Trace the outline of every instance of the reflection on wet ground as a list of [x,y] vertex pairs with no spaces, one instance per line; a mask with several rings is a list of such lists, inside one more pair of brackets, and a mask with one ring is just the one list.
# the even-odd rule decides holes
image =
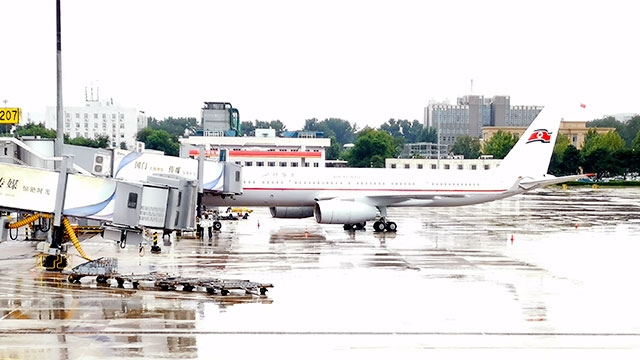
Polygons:
[[635,260],[640,249],[636,234],[640,228],[639,189],[546,190],[498,202],[461,208],[393,209],[388,213],[399,226],[399,233],[345,232],[340,225],[319,225],[310,219],[270,219],[267,209],[256,209],[249,219],[223,223],[223,231],[208,239],[172,239],[159,254],[140,255],[135,245],[122,249],[97,237],[82,242],[88,256],[117,256],[121,273],[163,272],[185,276],[220,277],[274,283],[266,297],[236,293],[224,296],[196,292],[143,290],[100,285],[87,276],[80,284],[69,284],[63,274],[44,272],[34,267],[35,243],[10,241],[0,244],[0,358],[76,359],[81,358],[219,358],[259,356],[292,358],[327,355],[345,358],[394,355],[407,358],[475,356],[479,353],[494,356],[563,356],[595,351],[618,358],[637,357],[640,346],[640,298],[634,286],[640,263]]

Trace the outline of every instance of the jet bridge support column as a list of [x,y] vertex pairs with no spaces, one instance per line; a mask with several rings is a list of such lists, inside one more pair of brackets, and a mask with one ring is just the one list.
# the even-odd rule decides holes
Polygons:
[[[56,198],[54,210],[54,217],[53,222],[52,237],[49,251],[49,255],[45,259],[45,267],[49,269],[60,270],[67,266],[66,258],[62,254],[62,246],[64,234],[64,228],[62,222],[63,210],[67,181],[67,174],[69,163],[69,155],[63,155],[61,160],[58,185],[56,191]],[[55,264],[55,266],[47,266]]]
[[196,209],[196,217],[201,220],[202,216],[202,202],[204,182],[203,181],[204,170],[205,152],[205,148],[204,144],[199,146],[198,167],[197,175],[198,183],[198,187],[197,192],[198,190]]

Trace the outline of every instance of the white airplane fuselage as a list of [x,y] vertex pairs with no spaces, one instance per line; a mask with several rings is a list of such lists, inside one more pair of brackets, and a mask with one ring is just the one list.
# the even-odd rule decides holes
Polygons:
[[208,206],[314,206],[317,201],[338,198],[343,200],[352,199],[368,203],[367,198],[376,197],[375,206],[397,207],[428,206],[455,206],[468,205],[491,201],[514,195],[523,191],[509,189],[517,182],[517,178],[506,179],[496,176],[495,170],[429,170],[358,168],[306,168],[286,169],[247,167],[243,169],[243,194],[232,197],[205,196],[204,203]]

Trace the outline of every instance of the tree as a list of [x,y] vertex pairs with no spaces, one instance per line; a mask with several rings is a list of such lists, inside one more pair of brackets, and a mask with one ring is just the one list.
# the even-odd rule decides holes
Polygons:
[[605,134],[598,134],[595,128],[590,128],[585,136],[584,144],[582,150],[582,152],[585,156],[590,154],[594,151],[599,149],[603,149],[609,152],[613,152],[621,150],[625,148],[625,142],[616,131],[610,131]]
[[56,131],[49,129],[47,129],[43,123],[33,124],[35,123],[28,123],[22,126],[20,125],[16,126],[16,129],[14,133],[15,137],[32,136],[39,136],[42,138],[56,138]]
[[640,132],[640,115],[635,115],[627,122],[625,127],[624,132],[620,133],[621,137],[624,139],[627,146],[631,147],[632,143],[637,136]]
[[97,135],[94,139],[90,139],[83,137],[79,137],[71,138],[65,137],[65,143],[73,145],[96,148],[105,148],[105,149],[110,147],[110,138],[106,135]]
[[498,130],[493,136],[484,143],[483,148],[483,154],[488,155],[493,155],[497,159],[503,159],[513,147],[518,140],[517,136],[511,133],[502,130]]
[[243,121],[242,123],[241,121],[241,135],[244,136],[254,136],[255,134],[255,127],[252,122],[247,121]]
[[287,130],[285,125],[279,120],[273,120],[269,122],[257,120],[255,120],[255,128],[258,129],[270,129],[268,128],[274,129],[277,135],[281,134],[282,133]]
[[379,129],[388,133],[390,136],[395,138],[399,138],[403,137],[399,122],[398,122],[392,118],[385,123],[380,126]]
[[596,173],[598,179],[608,176],[613,162],[613,158],[610,152],[602,148],[597,148],[585,156],[584,157],[584,169],[586,173]]
[[179,145],[177,138],[173,138],[166,130],[154,130],[148,127],[147,128],[140,130],[137,135],[137,140],[145,143],[145,148],[162,151],[167,155],[178,156],[179,154]]
[[353,146],[349,151],[345,153],[345,159],[351,167],[384,167],[384,159],[396,157],[397,152],[395,146],[394,139],[387,132],[380,130],[375,130],[367,127],[358,133],[358,137]]
[[329,160],[335,160],[339,159],[343,150],[342,149],[342,144],[338,143],[334,135],[330,138],[331,142],[331,146],[326,150],[325,155],[326,159]]
[[387,132],[393,137],[397,139],[403,139],[403,143],[413,143],[422,142],[421,137],[423,133],[424,127],[419,121],[415,120],[412,123],[407,120],[397,120],[391,119],[385,123],[380,126],[380,130],[383,130]]
[[166,118],[162,121],[159,121],[154,118],[150,117],[148,120],[148,127],[154,130],[163,130],[177,138],[185,134],[185,129],[189,134],[194,134],[199,126],[197,120],[194,118],[176,118],[170,117]]
[[467,159],[477,159],[480,155],[481,147],[479,139],[468,135],[458,136],[452,148],[453,153],[456,154],[463,155]]
[[330,119],[325,119],[322,123],[335,134],[336,140],[338,143],[343,145],[354,142],[356,138],[357,126],[348,122],[348,121],[337,118],[328,118]]
[[423,129],[420,134],[419,141],[417,142],[437,143],[438,139],[437,131],[436,128],[432,127],[427,127],[429,128],[423,128]]
[[631,147],[632,150],[640,152],[640,130],[636,135],[632,142]]
[[574,145],[569,145],[565,150],[562,157],[562,165],[563,175],[568,175],[580,173],[581,159],[580,152]]
[[570,144],[570,142],[567,136],[560,133],[557,137],[554,147],[549,167],[549,173],[554,174],[564,174],[562,167],[563,160],[563,156],[566,149]]
[[331,118],[320,121],[315,118],[310,119],[306,119],[303,129],[305,131],[319,131],[324,133],[325,137],[335,137],[337,142],[342,145],[355,142],[356,137],[355,133],[356,131],[356,126],[351,124],[347,121],[337,118]]

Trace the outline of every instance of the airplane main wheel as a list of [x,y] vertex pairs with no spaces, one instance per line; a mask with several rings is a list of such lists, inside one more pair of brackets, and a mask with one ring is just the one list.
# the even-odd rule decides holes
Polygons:
[[396,232],[397,230],[397,226],[395,222],[388,222],[386,225],[386,230],[392,232]]
[[376,232],[381,232],[385,230],[385,223],[381,221],[376,221],[373,225],[375,233]]
[[344,224],[343,227],[344,230],[352,230],[353,225],[349,224]]

